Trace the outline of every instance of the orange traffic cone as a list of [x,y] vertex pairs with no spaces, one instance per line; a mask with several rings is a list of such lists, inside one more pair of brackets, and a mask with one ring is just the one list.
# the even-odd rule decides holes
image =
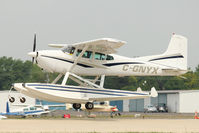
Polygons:
[[199,117],[197,115],[197,111],[195,111],[195,117],[193,118],[198,119],[199,119]]

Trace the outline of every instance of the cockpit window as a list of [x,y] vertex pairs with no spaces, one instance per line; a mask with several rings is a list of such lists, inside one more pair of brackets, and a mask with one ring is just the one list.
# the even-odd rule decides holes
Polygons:
[[75,47],[73,47],[70,45],[66,47],[61,50],[65,53],[66,52],[70,54],[73,54],[75,50]]

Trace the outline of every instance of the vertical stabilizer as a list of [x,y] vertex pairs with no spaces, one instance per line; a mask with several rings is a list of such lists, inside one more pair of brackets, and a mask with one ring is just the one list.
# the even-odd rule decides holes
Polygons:
[[10,113],[9,103],[7,101],[6,106],[6,113]]
[[176,35],[174,34],[171,39],[169,44],[168,48],[164,54],[165,55],[173,55],[173,57],[177,57],[172,59],[174,60],[171,60],[167,63],[171,66],[177,67],[184,70],[187,70],[187,38],[184,37],[180,35]]
[[169,45],[167,49],[163,54],[154,56],[148,57],[149,60],[148,61],[158,64],[183,70],[187,70],[187,38],[184,37],[180,35],[177,35],[173,34],[170,41]]

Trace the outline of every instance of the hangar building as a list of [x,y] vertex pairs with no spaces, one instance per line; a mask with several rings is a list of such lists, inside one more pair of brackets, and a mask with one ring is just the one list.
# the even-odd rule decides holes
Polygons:
[[167,105],[168,109],[168,112],[183,113],[194,113],[196,110],[199,111],[199,90],[167,90],[165,91],[158,91],[158,97],[154,98],[136,99],[131,100],[115,101],[110,102],[111,105],[117,105],[120,111],[129,112],[143,112],[145,107],[148,105],[152,105],[157,106],[155,105],[163,104]]

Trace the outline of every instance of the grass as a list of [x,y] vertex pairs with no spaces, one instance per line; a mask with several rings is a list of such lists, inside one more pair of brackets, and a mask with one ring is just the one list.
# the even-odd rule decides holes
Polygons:
[[[194,114],[177,114],[171,113],[173,114],[163,113],[140,113],[140,116],[136,117],[135,118],[135,114],[124,114],[120,116],[115,116],[112,118],[108,115],[99,114],[94,118],[89,118],[85,115],[71,115],[71,118],[69,119],[84,119],[82,120],[89,119],[103,119],[101,120],[105,119],[109,120],[114,119],[192,119],[194,118]],[[59,116],[52,116],[46,115],[48,116],[41,116],[37,118],[33,118],[32,116],[28,116],[25,118],[20,117],[22,116],[8,116],[8,118],[13,119],[45,119],[43,120],[48,119],[48,120],[51,119],[64,119],[61,115]]]

